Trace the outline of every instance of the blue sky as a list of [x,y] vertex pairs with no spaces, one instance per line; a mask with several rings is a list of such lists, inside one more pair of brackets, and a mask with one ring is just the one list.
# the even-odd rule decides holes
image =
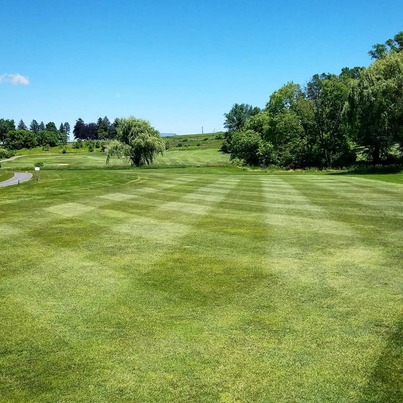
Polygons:
[[403,2],[391,0],[321,1],[193,0],[117,0],[113,1],[93,0],[1,0],[0,49],[0,118],[23,120],[27,125],[33,120],[59,123],[67,121],[73,126],[79,116],[88,123],[106,115],[110,118],[131,116],[146,119],[161,132],[196,133],[222,130],[225,113],[236,103],[245,103],[263,108],[271,93],[290,80],[303,85],[316,73],[338,73],[342,67],[367,66],[371,63],[368,53],[374,43],[382,43],[403,29]]

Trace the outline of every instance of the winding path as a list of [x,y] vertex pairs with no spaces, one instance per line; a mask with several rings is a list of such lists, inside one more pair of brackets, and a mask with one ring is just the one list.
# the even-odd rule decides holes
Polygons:
[[[0,188],[8,186],[17,185],[23,182],[25,182],[31,179],[33,175],[30,173],[25,172],[25,173],[20,172],[16,172],[13,177],[5,181],[0,182]],[[1,160],[0,159],[0,163],[10,161],[23,157],[25,155],[20,155],[18,156],[14,156],[10,158]]]
[[3,187],[14,185],[17,185],[23,182],[29,181],[32,177],[33,176],[32,173],[22,172],[16,172],[13,177],[5,181],[1,182],[0,183],[0,188]]

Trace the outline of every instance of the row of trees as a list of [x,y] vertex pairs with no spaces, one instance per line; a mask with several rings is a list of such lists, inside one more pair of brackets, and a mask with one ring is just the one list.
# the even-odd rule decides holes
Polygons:
[[34,119],[30,124],[28,128],[22,119],[16,126],[14,120],[6,119],[0,119],[0,141],[4,147],[10,150],[16,150],[24,148],[31,148],[39,146],[55,146],[59,144],[66,144],[68,140],[70,131],[70,127],[69,122],[61,123],[58,130],[54,122],[50,122],[45,125],[43,122],[39,123]]
[[[6,119],[0,119],[0,142],[3,147],[12,150],[17,150],[23,148],[31,148],[39,146],[54,146],[67,143],[70,135],[70,127],[69,122],[61,123],[58,129],[54,122],[50,122],[45,125],[43,122],[38,123],[35,119],[27,126],[22,119],[16,126],[14,120]],[[117,128],[119,119],[115,119],[112,124],[106,116],[103,118],[100,117],[96,123],[85,123],[80,117],[76,122],[72,132],[76,140],[112,140],[117,138]]]
[[[139,166],[152,163],[156,155],[165,151],[165,142],[160,136],[159,132],[146,121],[132,117],[128,118],[116,119],[112,125],[106,117],[99,120],[97,124],[86,124],[79,118],[74,128],[74,133],[77,140],[76,145],[81,144],[83,139],[90,143],[97,139],[94,132],[104,139],[113,139],[108,145],[107,164],[111,157],[127,158],[133,166]],[[21,120],[16,128],[14,121],[10,120],[0,119],[0,158],[6,158],[12,155],[14,150],[25,148],[31,148],[41,145],[55,146],[59,143],[66,142],[70,127],[68,123],[61,124],[59,129],[51,122],[45,125],[32,121],[29,130]],[[95,137],[89,136],[90,132]]]
[[73,130],[73,132],[75,139],[88,140],[111,140],[116,139],[117,135],[117,127],[120,119],[115,119],[113,123],[105,116],[104,118],[99,118],[96,123],[86,123],[80,118],[77,120]]
[[239,159],[250,165],[274,165],[293,168],[316,167],[338,167],[348,165],[356,161],[359,155],[374,163],[399,161],[403,153],[403,31],[383,45],[374,45],[369,53],[375,60],[368,68],[358,67],[342,69],[341,74],[315,74],[304,88],[290,81],[271,95],[266,106],[262,109],[245,104],[235,104],[225,116],[226,137],[221,151],[231,153],[231,159]]

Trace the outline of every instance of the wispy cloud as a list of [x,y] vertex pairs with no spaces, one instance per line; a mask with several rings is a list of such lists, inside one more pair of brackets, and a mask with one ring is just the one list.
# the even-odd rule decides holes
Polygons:
[[9,83],[15,85],[29,85],[29,78],[20,74],[16,73],[17,74],[0,74],[0,84],[5,83]]

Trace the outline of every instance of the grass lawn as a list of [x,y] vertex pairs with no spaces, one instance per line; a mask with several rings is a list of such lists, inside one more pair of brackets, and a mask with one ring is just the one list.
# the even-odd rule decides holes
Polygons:
[[198,168],[142,169],[101,169],[97,153],[90,155],[29,156],[7,163],[7,169],[31,167],[37,158],[45,163],[39,181],[31,181],[20,186],[0,189],[0,352],[0,401],[9,402],[395,402],[402,401],[403,265],[403,175],[276,175],[244,171],[222,165],[215,169],[213,161]]
[[14,173],[10,172],[4,170],[0,170],[0,182],[3,181],[10,179],[12,176],[13,178],[13,174]]

